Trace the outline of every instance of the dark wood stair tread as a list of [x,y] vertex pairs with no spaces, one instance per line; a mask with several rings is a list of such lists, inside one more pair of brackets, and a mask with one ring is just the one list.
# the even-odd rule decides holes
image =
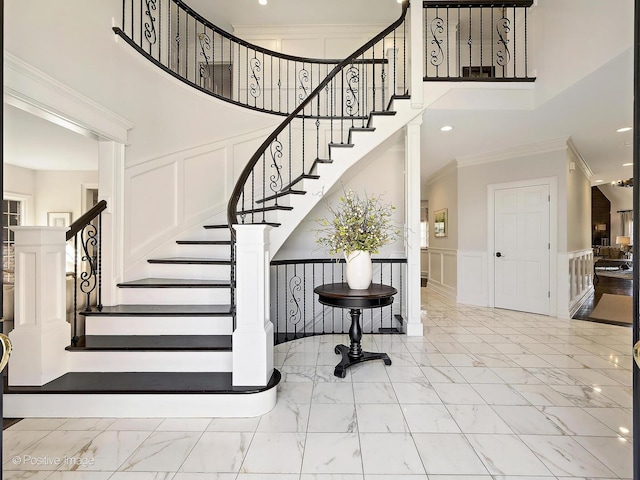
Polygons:
[[209,280],[187,279],[148,278],[119,283],[117,286],[121,288],[228,288],[232,285],[229,280]]
[[79,337],[77,344],[67,347],[67,351],[231,351],[232,340],[230,335],[88,335]]
[[279,370],[274,370],[268,385],[264,387],[253,387],[249,386],[237,387],[232,386],[232,374],[228,372],[70,372],[42,386],[5,386],[5,394],[155,394],[241,394],[256,393],[274,388],[279,383],[281,376]]
[[81,315],[90,316],[227,316],[231,314],[232,310],[230,305],[146,305],[124,304],[123,305],[105,306],[100,311],[96,310],[90,312],[82,311],[77,312]]
[[229,225],[227,224],[214,224],[212,225],[204,225],[204,228],[207,229],[229,229]]
[[290,195],[304,195],[308,192],[301,190],[287,189],[270,196],[263,198],[265,199],[256,200],[255,204],[260,204],[266,202],[282,197]]
[[231,263],[230,259],[218,258],[217,259],[211,258],[202,258],[180,257],[172,257],[170,258],[166,258],[148,259],[147,262],[154,264],[183,264],[206,265],[230,265]]

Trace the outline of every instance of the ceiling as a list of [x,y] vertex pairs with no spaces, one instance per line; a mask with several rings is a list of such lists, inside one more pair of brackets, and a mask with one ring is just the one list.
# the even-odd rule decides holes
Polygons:
[[[455,110],[440,108],[426,110],[422,128],[422,186],[429,176],[455,159],[560,138],[570,137],[593,173],[592,184],[605,183],[632,177],[632,167],[622,165],[632,162],[632,132],[616,133],[617,128],[632,125],[633,85],[633,52],[630,48],[535,109],[525,110],[459,109]],[[399,16],[400,8],[396,0],[322,0],[322,8],[317,8],[318,0],[268,0],[267,6],[258,6],[258,0],[186,0],[189,5],[206,18],[216,19],[216,23],[233,32],[233,25],[315,24],[389,24]],[[97,168],[97,142],[4,104],[5,161],[35,169],[61,169],[84,170]],[[445,133],[439,131],[442,125],[453,125],[455,130]]]

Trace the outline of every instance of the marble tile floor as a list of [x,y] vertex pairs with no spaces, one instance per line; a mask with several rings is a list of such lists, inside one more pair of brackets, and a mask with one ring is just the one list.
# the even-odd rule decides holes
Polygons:
[[3,463],[4,479],[102,480],[443,480],[632,478],[631,376],[631,328],[456,304],[423,288],[424,337],[369,335],[362,340],[365,350],[388,352],[394,364],[386,368],[381,360],[351,367],[343,380],[333,376],[334,344],[347,342],[346,335],[313,337],[276,346],[276,363],[283,376],[275,409],[262,417],[237,419],[204,418],[192,419],[76,419],[72,418],[26,419],[4,431]]

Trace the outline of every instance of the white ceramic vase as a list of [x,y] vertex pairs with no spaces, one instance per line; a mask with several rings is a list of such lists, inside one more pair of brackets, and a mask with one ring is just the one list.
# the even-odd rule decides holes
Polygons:
[[370,252],[364,251],[355,251],[346,256],[346,277],[348,285],[352,289],[368,289],[372,280],[372,264]]

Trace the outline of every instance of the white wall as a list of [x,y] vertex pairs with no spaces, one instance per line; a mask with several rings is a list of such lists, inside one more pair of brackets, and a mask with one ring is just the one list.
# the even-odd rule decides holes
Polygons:
[[25,218],[23,218],[23,225],[34,225],[34,198],[36,191],[35,171],[9,164],[3,164],[3,191],[6,197],[20,200],[25,202]]
[[[318,226],[315,219],[330,218],[325,204],[335,204],[343,194],[342,186],[345,190],[352,189],[361,196],[365,194],[374,195],[383,194],[383,203],[390,203],[396,208],[394,212],[394,222],[401,230],[404,222],[404,148],[400,145],[395,145],[387,150],[373,154],[363,159],[344,176],[341,183],[325,194],[322,201],[317,204],[300,224],[276,254],[275,259],[329,258],[328,251],[316,244],[316,230]],[[402,257],[406,255],[402,239],[383,247],[380,253],[373,257]]]
[[590,179],[583,166],[584,164],[575,151],[571,147],[567,152],[567,158],[566,162],[567,168],[567,251],[572,252],[584,250],[591,248],[591,187]]
[[43,171],[37,170],[35,174],[35,182],[36,190],[34,210],[35,225],[47,225],[47,212],[72,212],[71,222],[75,221],[83,214],[81,192],[82,184],[98,184],[98,171]]

